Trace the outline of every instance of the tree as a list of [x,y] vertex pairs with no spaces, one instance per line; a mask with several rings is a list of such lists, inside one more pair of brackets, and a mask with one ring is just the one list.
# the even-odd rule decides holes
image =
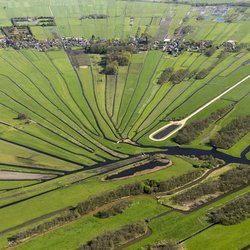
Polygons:
[[208,75],[209,71],[208,69],[203,69],[197,73],[195,77],[195,79],[202,79],[206,77]]
[[19,120],[23,120],[27,119],[27,115],[23,113],[19,113],[17,119]]
[[184,80],[184,79],[188,73],[188,70],[184,69],[179,69],[181,70],[177,70],[171,77],[170,80],[173,84],[177,84]]
[[213,55],[215,53],[216,49],[216,48],[217,47],[213,46],[211,47],[205,51],[205,55],[209,57]]
[[157,83],[160,84],[164,83],[165,82],[169,81],[169,80],[171,77],[173,73],[173,69],[174,68],[171,67],[167,68],[164,70],[159,78]]
[[131,58],[131,54],[128,52],[122,52],[118,54],[117,57],[118,64],[121,66],[125,66],[129,64]]
[[113,62],[107,64],[105,68],[105,73],[108,75],[115,75],[117,74],[119,69],[118,64],[118,62],[117,61],[113,61]]

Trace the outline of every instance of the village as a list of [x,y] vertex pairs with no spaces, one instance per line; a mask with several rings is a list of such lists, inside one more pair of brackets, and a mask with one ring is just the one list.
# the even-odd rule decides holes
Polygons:
[[[52,48],[62,48],[66,49],[73,48],[79,48],[83,49],[87,51],[92,44],[97,43],[108,44],[113,43],[114,46],[116,46],[120,43],[119,39],[114,39],[111,41],[107,39],[95,40],[97,39],[88,39],[80,37],[64,37],[59,36],[56,38],[44,40],[38,40],[34,38],[30,29],[29,26],[13,26],[11,27],[2,27],[2,32],[5,36],[0,37],[0,48],[6,48],[11,47],[17,50],[24,49],[33,48],[41,52],[49,50]],[[179,38],[179,37],[171,39],[166,37],[161,41],[149,39],[147,36],[142,37],[130,36],[126,44],[127,45],[133,48],[133,52],[137,53],[141,51],[146,51],[150,49],[158,49],[170,54],[174,56],[178,56],[182,51],[203,52],[207,49],[213,46],[212,41],[186,41],[185,38]],[[230,51],[234,51],[236,47],[237,41],[233,40],[230,40],[216,47],[225,47]]]

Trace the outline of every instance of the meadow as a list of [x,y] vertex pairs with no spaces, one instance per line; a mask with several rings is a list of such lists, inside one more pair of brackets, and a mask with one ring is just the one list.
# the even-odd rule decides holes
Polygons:
[[[232,105],[232,109],[221,118],[211,123],[189,144],[179,145],[174,140],[175,135],[162,142],[150,140],[149,135],[170,121],[183,119],[221,93],[248,75],[250,71],[249,34],[249,8],[237,5],[239,1],[233,1],[236,6],[229,6],[225,9],[211,5],[229,3],[223,0],[213,0],[209,6],[195,6],[207,2],[202,0],[182,1],[168,1],[70,0],[31,0],[18,1],[12,0],[0,0],[0,27],[10,26],[12,17],[54,16],[57,26],[30,26],[32,34],[37,40],[49,40],[64,37],[76,37],[90,39],[119,40],[126,41],[131,37],[147,35],[150,41],[161,41],[166,38],[174,39],[184,27],[191,27],[184,39],[188,41],[211,40],[216,50],[210,57],[205,52],[186,50],[176,56],[152,47],[147,50],[132,54],[128,65],[119,66],[117,74],[109,75],[103,73],[104,54],[82,53],[77,58],[77,65],[73,63],[70,54],[65,48],[54,47],[44,52],[40,52],[33,48],[17,50],[13,48],[0,48],[0,171],[51,174],[56,178],[49,180],[0,180],[0,249],[8,248],[7,238],[23,230],[55,217],[67,208],[74,206],[90,197],[116,189],[123,185],[149,179],[160,181],[169,179],[196,170],[193,163],[178,156],[178,152],[171,156],[171,147],[191,148],[198,154],[214,154],[209,141],[235,119],[249,115],[250,89],[250,78],[190,119],[187,124],[202,120],[218,109]],[[45,234],[26,241],[12,249],[73,249],[108,230],[113,230],[137,220],[153,219],[146,223],[153,233],[149,236],[125,249],[136,249],[163,239],[171,239],[177,243],[183,241],[185,249],[229,249],[243,248],[249,243],[247,229],[249,225],[249,219],[237,225],[229,226],[216,225],[196,234],[210,225],[204,215],[211,209],[224,204],[249,191],[249,186],[188,214],[172,211],[157,201],[157,194],[127,198],[133,200],[133,205],[122,214],[106,219],[99,219],[90,214]],[[120,169],[126,169],[143,159],[149,159],[157,152],[164,152],[173,163],[170,167],[154,172],[123,179],[108,181],[102,180],[108,175]],[[250,133],[249,131],[229,149],[216,149],[226,159],[234,159],[249,164],[250,156],[249,145]],[[179,84],[173,84],[170,80],[159,85],[158,81],[165,68],[172,68],[173,72],[186,69],[189,73],[207,70],[208,74],[202,79],[187,75]],[[222,44],[230,39],[239,44],[247,45],[234,52],[225,50]],[[91,15],[105,15],[105,18],[90,18]],[[230,235],[230,242],[223,239],[224,234]],[[222,239],[217,245],[216,236]],[[5,35],[0,32],[0,39]]]

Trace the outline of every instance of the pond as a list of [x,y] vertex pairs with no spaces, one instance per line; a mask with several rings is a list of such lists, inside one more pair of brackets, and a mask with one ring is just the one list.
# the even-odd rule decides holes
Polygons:
[[153,136],[153,137],[151,138],[156,139],[158,140],[163,138],[178,128],[181,125],[172,124],[174,125],[171,125],[165,128],[154,135]]
[[132,176],[136,173],[147,170],[151,170],[155,168],[156,167],[164,167],[169,163],[165,162],[156,161],[152,161],[136,167],[135,167],[124,170],[115,174],[114,174],[107,176],[105,180],[110,180],[127,177]]

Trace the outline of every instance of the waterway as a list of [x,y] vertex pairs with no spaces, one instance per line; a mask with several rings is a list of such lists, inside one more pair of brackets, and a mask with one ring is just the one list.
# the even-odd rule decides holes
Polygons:
[[[191,148],[183,148],[176,146],[172,147],[166,147],[159,152],[157,153],[163,153],[171,155],[179,155],[188,156],[193,155],[197,157],[204,155],[211,155],[215,158],[217,158],[221,159],[225,161],[225,163],[234,163],[249,164],[250,166],[250,160],[248,160],[242,153],[241,157],[236,157],[220,152],[215,149],[207,150]],[[247,148],[243,150],[244,154],[248,152],[250,150],[250,146],[247,147]],[[154,153],[149,153],[152,154],[156,154]]]

